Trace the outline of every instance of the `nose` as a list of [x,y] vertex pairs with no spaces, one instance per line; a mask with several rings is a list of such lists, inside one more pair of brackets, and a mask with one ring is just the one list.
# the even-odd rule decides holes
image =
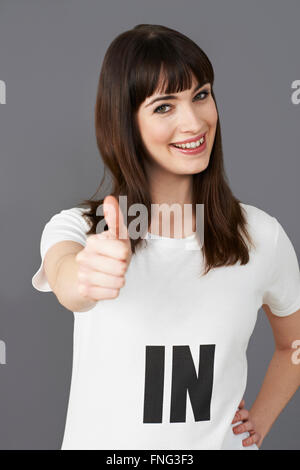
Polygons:
[[205,126],[205,122],[203,118],[197,112],[194,107],[187,105],[182,107],[180,111],[180,116],[178,126],[182,133],[188,133],[195,134],[200,133]]

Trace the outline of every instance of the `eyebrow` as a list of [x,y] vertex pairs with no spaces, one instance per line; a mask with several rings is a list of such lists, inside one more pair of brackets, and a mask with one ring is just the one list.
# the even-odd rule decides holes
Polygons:
[[[172,95],[164,95],[166,96],[162,96],[153,100],[145,106],[145,108],[153,104],[158,101],[168,100],[173,99],[179,99],[176,96]],[[192,92],[193,93],[199,89],[203,87],[209,83],[202,85],[199,83],[198,83]]]

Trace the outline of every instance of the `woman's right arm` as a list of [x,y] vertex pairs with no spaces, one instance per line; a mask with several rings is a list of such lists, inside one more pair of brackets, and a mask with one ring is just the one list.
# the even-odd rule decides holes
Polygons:
[[79,243],[72,241],[61,241],[50,247],[45,256],[44,263],[44,268],[48,282],[53,292],[56,296],[59,302],[68,310],[80,312],[88,311],[95,306],[96,302],[91,299],[81,295],[78,289],[78,264],[76,261],[76,256],[84,247]]
[[116,198],[110,195],[105,198],[103,207],[108,230],[101,233],[89,235],[85,241],[85,246],[73,240],[63,240],[55,243],[45,252],[44,263],[44,270],[49,285],[59,302],[66,308],[74,312],[82,312],[90,310],[99,300],[112,299],[118,297],[120,289],[125,285],[125,275],[131,260],[132,254],[129,234]]

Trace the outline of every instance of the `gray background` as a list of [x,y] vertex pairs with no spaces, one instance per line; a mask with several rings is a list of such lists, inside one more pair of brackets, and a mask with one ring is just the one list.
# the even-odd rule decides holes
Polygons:
[[[244,202],[260,208],[279,219],[293,243],[299,259],[300,239],[299,210],[299,136],[300,106],[291,102],[291,83],[300,78],[299,39],[300,4],[296,1],[184,1],[180,0],[124,1],[89,1],[1,0],[0,8],[0,79],[5,81],[7,89],[6,104],[0,105],[1,179],[0,183],[1,237],[1,294],[0,339],[6,342],[6,364],[0,366],[0,449],[59,449],[62,441],[70,387],[72,359],[73,314],[59,304],[53,293],[40,293],[31,286],[31,278],[40,265],[39,245],[42,229],[50,217],[64,208],[74,207],[80,200],[93,196],[102,176],[103,167],[96,145],[93,116],[97,85],[102,59],[109,44],[120,33],[140,23],[162,24],[176,29],[189,36],[203,48],[212,62],[216,76],[214,89],[219,109],[224,148],[225,168],[234,194]],[[264,312],[260,309],[257,323],[248,348],[248,384],[245,396],[246,406],[250,407],[260,387],[273,351],[273,336]],[[298,392],[288,404],[265,439],[261,449],[299,449],[299,416],[300,396]]]

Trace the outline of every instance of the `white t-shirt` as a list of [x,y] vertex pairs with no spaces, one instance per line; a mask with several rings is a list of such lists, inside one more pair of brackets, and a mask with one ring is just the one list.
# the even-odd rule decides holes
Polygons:
[[[278,220],[259,208],[241,203],[246,212],[249,232],[257,246],[256,251],[251,250],[249,264],[214,268],[204,277],[199,276],[203,262],[202,251],[186,248],[197,241],[193,235],[179,239],[146,235],[148,246],[137,250],[127,270],[126,281],[117,298],[100,301],[88,312],[74,312],[73,369],[65,431],[61,449],[105,449],[109,450],[142,449],[226,449],[257,450],[258,446],[243,447],[242,440],[249,436],[248,432],[237,435],[233,434],[231,422],[245,391],[247,378],[247,345],[255,325],[259,308],[266,302],[276,316],[287,316],[300,309],[300,277],[298,261],[293,245]],[[45,226],[40,243],[41,266],[32,279],[33,287],[42,292],[51,292],[43,268],[43,261],[48,248],[61,240],[73,240],[85,246],[88,224],[81,215],[86,209],[75,207],[54,215]]]

